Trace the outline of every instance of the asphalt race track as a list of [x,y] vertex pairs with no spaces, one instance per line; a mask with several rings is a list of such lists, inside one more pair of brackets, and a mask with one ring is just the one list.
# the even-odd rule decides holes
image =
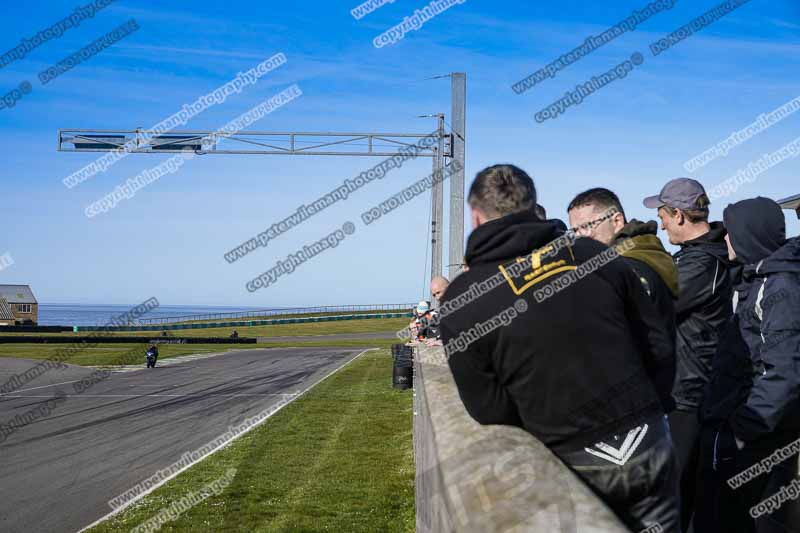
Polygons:
[[[52,370],[16,391],[0,396],[0,425],[37,407],[61,390],[67,395],[46,418],[39,419],[11,434],[0,446],[0,532],[33,532],[74,533],[112,511],[107,502],[153,474],[179,460],[183,454],[198,449],[226,432],[230,426],[267,409],[289,395],[304,390],[359,354],[364,349],[318,348],[287,348],[283,349],[245,350],[155,368],[115,373],[78,395],[70,382],[89,376],[94,370],[75,366]],[[4,384],[10,375],[23,371],[37,363],[29,360],[0,359],[0,379]]]

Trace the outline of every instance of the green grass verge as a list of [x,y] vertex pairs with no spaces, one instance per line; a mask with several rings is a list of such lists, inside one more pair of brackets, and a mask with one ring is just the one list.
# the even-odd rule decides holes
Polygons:
[[322,531],[345,532],[413,532],[415,527],[413,446],[412,441],[412,394],[391,389],[391,359],[386,350],[365,354],[280,411],[262,425],[221,451],[191,468],[119,514],[89,531],[93,533],[129,531],[191,493],[195,493],[223,477],[229,469],[237,470],[232,483],[220,494],[206,499],[159,529],[165,532],[303,532]]
[[[364,321],[316,323],[236,328],[242,337],[287,337],[378,332],[394,332],[402,329],[408,325],[409,319],[379,319]],[[182,355],[221,352],[237,349],[251,349],[297,347],[370,347],[389,348],[391,344],[398,343],[400,339],[394,338],[388,339],[338,340],[321,338],[313,341],[280,341],[255,344],[198,344],[176,345],[164,344],[159,347],[159,360]],[[64,362],[85,366],[132,364],[144,364],[145,343],[150,339],[157,338],[156,332],[118,333],[125,336],[142,336],[142,345],[103,343],[81,350]],[[0,357],[35,359],[50,359],[70,344],[0,344]],[[222,328],[203,330],[183,330],[178,336],[194,337],[201,336],[216,336],[227,337],[232,330]],[[77,337],[93,335],[92,333],[64,334]]]
[[[82,349],[63,362],[70,364],[85,366],[120,365],[144,364],[147,344],[102,344]],[[0,357],[17,358],[40,360],[53,358],[62,350],[71,346],[70,344],[0,344]],[[234,349],[251,349],[269,347],[265,345],[253,344],[238,344],[234,345],[218,344],[194,344],[190,345],[164,345],[159,347],[159,361],[181,355],[223,352]]]
[[[160,345],[159,350],[159,361],[182,355],[225,352],[231,350],[302,347],[310,348],[319,347],[339,347],[388,348],[393,344],[401,342],[396,339],[376,339],[374,340],[345,340],[301,342],[276,342],[253,344],[202,344],[180,345]],[[65,363],[83,366],[133,365],[138,364],[144,365],[147,344],[100,344],[83,350],[74,356],[64,361]],[[0,344],[0,357],[41,360],[53,358],[57,353],[70,345],[66,344]]]
[[[166,325],[201,323],[226,322],[231,322],[253,320],[262,320],[292,318],[304,318],[324,316],[358,315],[363,314],[392,313],[399,313],[408,312],[413,306],[409,305],[407,309],[402,309],[387,311],[365,310],[367,311],[342,311],[292,314],[267,315],[247,317],[231,318],[224,318],[200,320],[192,320],[181,322],[175,322]],[[148,324],[143,325],[160,325],[158,324]]]
[[[167,331],[172,337],[227,337],[235,330],[243,337],[262,337],[285,336],[320,335],[344,333],[358,333],[396,331],[408,326],[411,318],[401,318],[397,319],[377,319],[297,324],[287,324],[247,327],[231,327],[200,329],[176,330]],[[64,333],[0,333],[0,336],[8,335],[15,336],[25,335],[44,336],[95,336],[99,332],[66,332]],[[160,335],[161,331],[141,331],[137,332],[111,332],[112,335],[145,337],[149,339],[156,338]]]
[[295,341],[269,342],[261,343],[255,345],[260,348],[279,348],[302,347],[363,347],[367,348],[372,347],[384,348],[388,349],[391,345],[401,343],[400,339],[395,338],[391,339],[353,340],[333,340],[305,341],[301,342]]

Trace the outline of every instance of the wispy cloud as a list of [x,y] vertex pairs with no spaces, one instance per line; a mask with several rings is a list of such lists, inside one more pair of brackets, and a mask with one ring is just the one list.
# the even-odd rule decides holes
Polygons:
[[249,51],[228,49],[224,50],[205,48],[195,48],[153,45],[130,45],[126,47],[130,51],[140,51],[147,52],[149,56],[154,52],[161,54],[166,53],[175,54],[186,60],[185,55],[197,55],[205,57],[209,56],[230,58],[263,60],[264,56],[263,52],[253,52]]
[[797,30],[800,30],[800,25],[790,22],[778,19],[767,19],[774,25],[779,27]]

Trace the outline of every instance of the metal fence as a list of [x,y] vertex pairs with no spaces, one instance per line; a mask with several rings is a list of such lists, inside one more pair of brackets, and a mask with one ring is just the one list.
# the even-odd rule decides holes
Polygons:
[[404,312],[416,306],[416,303],[403,303],[397,304],[348,305],[288,308],[276,308],[238,312],[200,314],[166,317],[139,318],[138,323],[144,325],[152,325],[199,321],[227,319],[256,318],[291,315],[342,312],[400,311]]

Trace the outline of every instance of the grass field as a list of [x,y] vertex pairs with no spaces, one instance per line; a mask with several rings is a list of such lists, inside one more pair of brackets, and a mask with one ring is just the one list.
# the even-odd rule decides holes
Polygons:
[[[404,328],[410,322],[410,318],[398,318],[396,319],[372,319],[332,322],[321,322],[302,324],[287,324],[247,327],[231,327],[200,329],[174,330],[167,331],[171,336],[180,337],[227,337],[235,330],[243,337],[301,336],[306,335],[321,335],[343,333],[352,333],[394,331]],[[98,332],[32,333],[7,333],[3,332],[0,336],[15,336],[24,335],[47,336],[96,336]],[[113,335],[130,336],[140,336],[149,338],[156,338],[160,335],[161,331],[140,331],[138,332],[109,332]]]
[[[413,306],[409,305],[407,309],[384,311],[366,310],[368,311],[341,311],[295,314],[267,315],[237,318],[226,318],[199,320],[189,320],[182,322],[175,322],[183,324],[199,323],[220,322],[235,321],[258,320],[280,319],[287,318],[304,318],[324,316],[354,315],[384,313],[403,313],[409,311]],[[144,324],[147,325],[159,325],[157,324]]]
[[[388,348],[399,341],[395,339],[379,339],[377,340],[328,341],[302,342],[283,342],[252,344],[203,344],[181,345],[164,345],[159,347],[159,361],[165,359],[182,355],[224,352],[232,350],[299,347],[371,347]],[[100,344],[84,350],[63,362],[84,366],[96,366],[144,364],[147,344]],[[62,344],[0,344],[0,357],[4,357],[43,360],[51,358],[68,345]],[[133,358],[129,355],[131,351],[137,351]]]
[[231,469],[236,469],[232,481],[221,494],[211,496],[160,528],[165,532],[302,532],[321,531],[344,532],[413,532],[415,528],[414,489],[414,466],[412,442],[412,394],[391,389],[391,358],[386,350],[368,352],[277,413],[263,424],[226,448],[188,470],[111,519],[90,530],[95,533],[128,531],[154,517],[162,510],[222,478]]
[[[236,328],[241,337],[258,337],[309,336],[348,333],[383,332],[394,332],[408,325],[408,319],[382,319],[355,321],[331,322]],[[318,341],[284,341],[253,344],[209,344],[173,345],[166,344],[159,347],[159,360],[181,355],[222,352],[234,349],[252,349],[290,347],[374,347],[387,348],[400,340],[396,339],[340,340],[326,340],[322,338]],[[64,362],[85,366],[132,364],[144,364],[145,343],[156,336],[146,332],[121,333],[126,336],[141,336],[143,341],[142,345],[132,344],[101,344],[80,350],[77,354]],[[0,344],[0,357],[7,357],[33,359],[50,359],[69,344]],[[180,336],[194,337],[201,336],[228,336],[233,329],[215,329],[204,330],[182,330]],[[129,356],[130,352],[137,350],[138,355]],[[92,335],[88,333],[74,336]]]
[[[100,344],[77,351],[75,355],[61,361],[70,364],[85,366],[126,365],[145,364],[145,352],[147,348],[147,343],[141,344]],[[65,344],[0,344],[0,357],[31,359],[41,360],[54,358],[61,350],[71,345]],[[247,345],[243,344],[232,345],[210,344],[194,344],[192,345],[165,345],[159,347],[159,361],[164,359],[181,355],[223,352],[233,349],[264,348],[270,346],[254,344]]]

